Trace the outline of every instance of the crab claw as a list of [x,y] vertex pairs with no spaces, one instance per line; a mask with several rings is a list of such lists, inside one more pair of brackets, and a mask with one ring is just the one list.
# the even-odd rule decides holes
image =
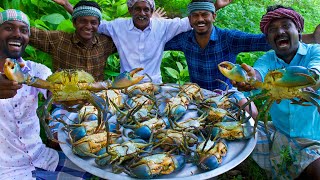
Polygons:
[[133,85],[138,83],[145,77],[144,75],[140,76],[136,76],[137,73],[143,70],[143,68],[136,68],[128,72],[126,71],[117,76],[113,82],[111,88],[115,89],[119,89],[126,88]]
[[315,76],[310,69],[300,66],[291,66],[289,67],[269,72],[270,74],[269,78],[270,76],[276,82],[274,82],[277,86],[288,87],[296,87],[298,86],[303,87],[307,87],[315,85],[317,81],[315,77],[313,76]]
[[237,82],[248,82],[248,77],[246,72],[240,65],[231,63],[232,62],[225,61],[218,64],[218,67],[221,73],[228,78]]
[[24,65],[19,63],[14,59],[6,58],[5,60],[4,69],[4,73],[9,80],[16,81],[19,83],[23,83],[27,81],[27,80],[30,75],[28,74],[24,74],[21,69]]

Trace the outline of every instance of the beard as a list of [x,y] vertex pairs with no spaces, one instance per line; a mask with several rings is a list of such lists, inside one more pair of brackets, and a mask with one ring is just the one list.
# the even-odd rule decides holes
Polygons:
[[18,58],[22,57],[23,54],[25,50],[26,46],[22,46],[20,51],[9,51],[9,50],[8,48],[4,48],[2,54],[8,58],[18,59]]

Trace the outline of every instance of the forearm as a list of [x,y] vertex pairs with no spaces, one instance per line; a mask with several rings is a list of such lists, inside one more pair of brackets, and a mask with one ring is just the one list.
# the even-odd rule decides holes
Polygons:
[[306,43],[307,44],[312,44],[317,43],[316,40],[316,39],[313,34],[303,34],[302,37],[302,42]]

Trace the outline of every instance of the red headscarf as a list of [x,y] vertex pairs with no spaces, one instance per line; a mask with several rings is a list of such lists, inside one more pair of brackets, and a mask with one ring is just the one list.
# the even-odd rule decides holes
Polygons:
[[293,10],[288,9],[284,8],[279,8],[277,9],[269,12],[264,15],[261,20],[260,25],[260,30],[265,34],[267,34],[268,27],[271,21],[275,20],[276,19],[287,18],[292,20],[296,25],[300,33],[301,32],[302,32],[304,28],[304,20],[302,16],[298,13]]

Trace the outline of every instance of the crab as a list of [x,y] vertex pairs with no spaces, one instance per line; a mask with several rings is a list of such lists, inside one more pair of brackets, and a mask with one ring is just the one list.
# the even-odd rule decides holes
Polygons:
[[[269,71],[264,78],[264,82],[261,82],[255,79],[249,77],[244,69],[240,65],[236,64],[226,61],[225,61],[217,65],[222,74],[228,78],[237,82],[244,82],[248,83],[254,87],[258,89],[262,89],[262,93],[254,97],[249,101],[242,106],[243,107],[247,106],[252,101],[259,98],[268,97],[268,99],[264,106],[266,108],[266,112],[268,112],[274,102],[280,103],[281,99],[287,99],[291,100],[293,104],[309,105],[311,104],[304,104],[305,102],[309,102],[314,105],[318,108],[318,112],[320,113],[320,105],[317,101],[320,97],[319,95],[313,92],[304,89],[308,87],[312,87],[316,85],[319,77],[309,69],[301,66],[290,66],[286,68]],[[265,113],[264,119],[264,123],[267,128],[268,114],[269,113]],[[257,121],[254,126],[254,133],[257,126]],[[300,100],[296,100],[297,97]]]
[[6,58],[4,66],[4,73],[9,80],[13,80],[19,83],[39,88],[48,89],[52,94],[37,111],[40,120],[45,129],[46,134],[50,140],[54,140],[49,127],[46,122],[46,121],[50,116],[47,108],[54,102],[68,106],[76,104],[80,101],[87,101],[96,107],[99,111],[98,118],[98,125],[96,130],[97,132],[102,124],[102,119],[106,118],[107,104],[102,98],[94,94],[94,92],[110,89],[119,89],[126,88],[139,82],[144,78],[144,75],[140,76],[135,76],[135,74],[144,68],[136,68],[129,72],[124,72],[117,76],[113,82],[107,81],[99,82],[95,82],[93,76],[82,70],[68,69],[56,72],[51,75],[45,80],[32,76],[27,72],[23,72],[21,69],[21,65],[14,59]]

